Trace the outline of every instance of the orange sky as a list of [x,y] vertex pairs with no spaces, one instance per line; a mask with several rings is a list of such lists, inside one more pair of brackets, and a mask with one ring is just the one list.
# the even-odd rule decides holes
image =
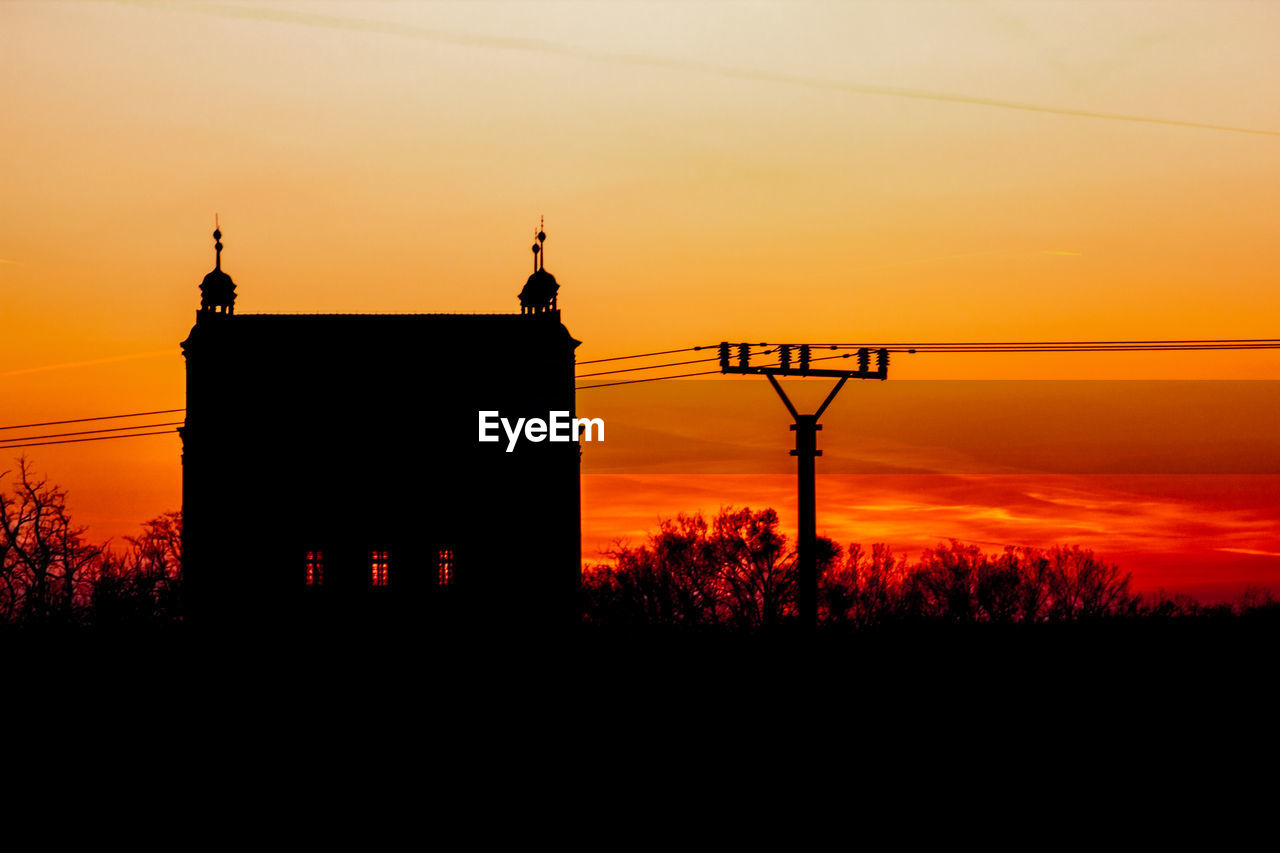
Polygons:
[[[1052,3],[346,2],[270,3],[22,2],[0,3],[0,187],[0,425],[181,406],[181,341],[193,320],[199,280],[212,265],[211,216],[219,212],[240,311],[513,311],[537,214],[547,214],[548,267],[562,283],[560,305],[584,359],[727,340],[946,340],[1277,337],[1280,198],[1280,101],[1274,97],[1280,6],[1251,2]],[[1165,430],[1179,398],[1149,399],[1147,439],[1140,410],[1127,413],[1128,433],[1090,427],[1069,440],[1078,469],[1038,465],[1022,457],[965,469],[984,440],[971,419],[935,411],[924,431],[901,409],[897,429],[864,436],[837,419],[872,409],[871,389],[848,389],[832,410],[821,471],[871,440],[901,468],[967,476],[1213,474],[1214,488],[1194,490],[1197,513],[1233,530],[1252,479],[1224,488],[1221,477],[1275,474],[1262,420],[1242,443],[1196,408],[1199,427]],[[70,490],[77,515],[99,536],[119,536],[179,502],[176,436],[32,449],[37,465]],[[1217,354],[937,355],[895,359],[893,379],[1280,379],[1280,351]],[[663,492],[593,488],[586,526],[747,501],[705,489],[709,472],[676,471]],[[678,418],[695,424],[673,383],[655,383],[651,397],[581,395],[582,410],[647,401],[646,420],[610,412],[609,453],[624,453]],[[727,452],[719,475],[768,473],[751,453],[776,452],[774,474],[787,470],[789,434],[779,405],[759,382],[750,453]],[[961,516],[907,539],[1050,537],[1053,519],[996,534]],[[997,487],[993,479],[968,502],[1007,512],[1037,486]],[[1110,519],[1130,532],[1167,530],[1163,508]],[[1042,419],[1037,448],[1064,447],[1061,425]],[[853,517],[888,519],[889,510],[849,512],[828,523],[853,534]],[[1249,550],[1280,553],[1249,523]],[[650,463],[612,468],[613,475],[655,476]],[[722,443],[722,420],[707,420],[703,440]],[[1102,501],[1129,487],[1095,480]],[[876,491],[889,509],[905,502],[889,487]],[[1157,445],[1159,464],[1126,464]],[[1264,391],[1252,411],[1271,414]]]
[[[1280,514],[1280,477],[1227,475],[875,475],[822,475],[817,478],[818,532],[841,544],[887,542],[908,558],[953,538],[999,553],[1006,545],[1045,547],[1083,543],[1130,573],[1138,590],[1183,592],[1207,601],[1233,598],[1250,585],[1280,589],[1280,542],[1276,535],[1276,519]],[[675,515],[674,508],[701,507],[708,516],[722,506],[776,507],[794,542],[796,487],[794,475],[670,474],[590,474],[583,477],[585,562],[603,562],[609,549],[619,543],[637,545],[656,527],[658,518]]]

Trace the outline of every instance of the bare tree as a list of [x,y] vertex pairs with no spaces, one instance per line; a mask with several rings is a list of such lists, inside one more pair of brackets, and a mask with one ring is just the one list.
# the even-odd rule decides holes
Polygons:
[[[18,460],[17,472],[7,471],[0,475],[0,617],[9,622],[24,623],[71,623],[76,621],[91,592],[94,576],[103,552],[101,548],[86,543],[83,538],[84,528],[73,526],[66,505],[66,493],[35,474],[26,456]],[[9,478],[9,489],[3,489],[5,478]]]
[[796,557],[786,551],[787,538],[777,530],[779,521],[776,512],[770,508],[756,513],[748,508],[737,510],[728,508],[721,510],[714,520],[711,545],[715,558],[722,602],[732,623],[741,628],[759,628],[777,626],[794,611],[796,588]]
[[[819,616],[824,625],[870,627],[898,622],[1003,623],[1075,622],[1204,611],[1160,602],[1148,606],[1130,589],[1130,575],[1079,546],[1049,548],[1007,547],[1001,553],[987,554],[977,546],[954,540],[923,552],[918,562],[910,563],[882,543],[873,544],[870,554],[856,542],[842,552],[834,542],[819,538]],[[724,508],[709,522],[699,514],[665,521],[644,546],[614,549],[612,564],[591,569],[584,579],[589,619],[596,622],[633,625],[716,625],[752,630],[783,624],[795,615],[796,561],[774,511]],[[1256,592],[1237,612],[1280,613],[1274,598]]]
[[1135,614],[1140,602],[1130,588],[1131,576],[1080,546],[1057,546],[1047,551],[1031,548],[1006,548],[1002,555],[988,555],[977,547],[952,540],[949,544],[924,551],[918,564],[909,570],[904,595],[903,610],[927,618],[955,622],[1006,622],[1077,621]]
[[869,555],[861,543],[851,543],[846,550],[844,560],[833,559],[828,569],[820,575],[820,618],[824,623],[837,625],[846,624],[862,627],[881,625],[896,619],[902,615],[907,568],[905,560],[897,558],[886,543],[874,543]]
[[[726,626],[752,630],[777,626],[791,619],[795,612],[796,557],[785,535],[780,532],[778,515],[773,509],[759,510],[722,508],[709,522],[702,514],[682,515],[673,520],[664,520],[644,545],[632,547],[619,546],[609,553],[612,564],[589,568],[584,577],[587,616],[590,621],[619,625]],[[840,548],[830,540],[819,538],[819,569],[824,571],[839,558]]]
[[706,521],[702,515],[683,515],[664,521],[646,544],[634,547],[618,545],[608,553],[613,565],[592,567],[584,581],[589,618],[621,625],[640,624],[696,626],[714,624],[718,618],[717,582]]
[[130,546],[121,554],[106,552],[94,582],[92,601],[94,623],[102,626],[179,621],[181,612],[180,601],[182,563],[182,516],[180,512],[170,512],[146,522],[142,535],[125,538]]
[[978,621],[977,583],[985,557],[979,548],[952,540],[949,544],[924,551],[919,564],[909,577],[909,593],[919,614],[928,618],[964,623]]
[[1128,573],[1122,573],[1118,566],[1097,559],[1092,551],[1075,546],[1069,547],[1057,546],[1048,553],[1049,564],[1048,583],[1050,601],[1048,615],[1053,620],[1088,620],[1129,613],[1135,610],[1139,602],[1130,589],[1131,577]]

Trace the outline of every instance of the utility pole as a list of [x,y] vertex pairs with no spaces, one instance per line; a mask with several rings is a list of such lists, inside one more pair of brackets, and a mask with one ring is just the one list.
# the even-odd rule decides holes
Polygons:
[[[876,350],[877,368],[870,370],[870,348],[857,349],[858,370],[815,369],[810,366],[815,345],[780,345],[757,354],[764,355],[777,351],[778,365],[751,365],[751,344],[737,344],[737,364],[731,364],[730,343],[722,342],[719,347],[721,373],[730,374],[764,374],[795,421],[790,428],[796,433],[795,449],[789,452],[797,458],[798,524],[797,563],[797,602],[801,625],[807,629],[817,628],[816,494],[815,459],[823,453],[816,447],[817,433],[822,429],[819,420],[849,378],[886,380],[889,360],[888,349]],[[778,376],[812,376],[835,377],[839,380],[814,414],[800,414],[777,380]],[[854,357],[855,352],[841,355],[821,357],[817,360]],[[798,365],[792,366],[792,353],[798,355]]]

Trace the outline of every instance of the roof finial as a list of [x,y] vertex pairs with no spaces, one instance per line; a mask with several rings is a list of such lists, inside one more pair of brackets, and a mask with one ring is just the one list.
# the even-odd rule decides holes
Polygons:
[[543,244],[545,243],[546,235],[544,231],[544,217],[540,215],[539,231],[535,237],[538,241],[538,245],[534,251],[542,253],[541,260],[541,267],[545,269],[545,253]]
[[215,230],[212,235],[215,240],[215,249],[216,253],[215,264],[215,269],[220,271],[220,254],[223,247],[222,243],[220,242],[221,234],[217,213],[215,213]]

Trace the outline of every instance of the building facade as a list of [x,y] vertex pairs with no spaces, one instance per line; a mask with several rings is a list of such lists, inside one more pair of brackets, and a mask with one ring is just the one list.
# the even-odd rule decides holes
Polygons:
[[534,270],[520,295],[520,314],[305,315],[236,314],[235,285],[221,267],[221,233],[215,230],[216,268],[205,277],[195,324],[182,346],[186,363],[187,403],[183,442],[184,582],[188,619],[206,625],[358,624],[367,620],[402,625],[464,624],[495,628],[515,624],[565,624],[577,618],[580,571],[580,445],[575,442],[479,442],[478,411],[496,411],[513,421],[560,411],[576,417],[574,386],[575,341],[561,322],[555,280],[538,261],[544,233],[535,246]]

